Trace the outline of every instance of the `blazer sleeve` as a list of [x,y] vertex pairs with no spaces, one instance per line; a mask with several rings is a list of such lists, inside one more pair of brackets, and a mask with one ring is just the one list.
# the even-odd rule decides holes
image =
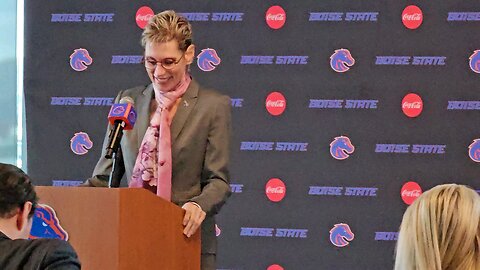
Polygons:
[[227,96],[221,96],[214,109],[214,113],[209,125],[209,131],[204,163],[201,180],[202,191],[201,194],[189,200],[199,204],[204,211],[209,215],[216,215],[231,193],[229,183],[229,171],[228,167],[229,163],[231,132],[231,99]]
[[[112,127],[109,123],[107,126],[106,132],[102,146],[101,156],[95,167],[91,178],[87,179],[81,186],[108,187],[108,181],[110,173],[112,169],[112,163],[113,165],[112,159],[106,159],[105,157],[107,144],[109,143],[109,134]],[[124,171],[123,160],[121,158],[117,163],[120,167],[121,174],[117,176],[122,178]],[[121,90],[115,99],[114,103],[118,103],[123,93]]]
[[53,242],[52,240],[50,246],[42,265],[41,269],[48,270],[77,270],[81,269],[81,265],[77,255],[73,248],[68,242],[60,240],[55,239]]

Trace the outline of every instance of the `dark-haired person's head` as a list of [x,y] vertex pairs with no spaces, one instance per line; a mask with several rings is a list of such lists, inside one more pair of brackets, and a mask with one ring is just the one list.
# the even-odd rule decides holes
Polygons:
[[0,231],[12,239],[27,238],[31,229],[32,223],[32,218],[38,199],[32,183],[29,177],[20,169],[12,165],[0,163]]

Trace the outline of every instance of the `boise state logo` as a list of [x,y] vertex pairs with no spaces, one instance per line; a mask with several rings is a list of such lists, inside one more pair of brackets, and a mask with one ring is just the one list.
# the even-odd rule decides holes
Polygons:
[[70,142],[71,142],[70,146],[72,151],[76,154],[79,155],[83,155],[87,153],[89,152],[87,151],[93,147],[93,143],[90,139],[87,133],[83,132],[78,132],[71,138]]
[[476,73],[480,73],[480,50],[475,50],[473,54],[469,57],[469,65],[473,72],[474,71]]
[[38,204],[33,216],[32,230],[31,228],[29,239],[48,238],[53,238],[68,241],[68,234],[61,226],[54,210],[50,206],[43,204]]
[[348,224],[341,223],[339,224],[335,224],[333,228],[329,231],[330,233],[330,240],[332,244],[338,247],[344,247],[348,245],[350,243],[347,241],[351,241],[354,239],[354,235],[350,228]]
[[333,141],[330,144],[330,153],[332,157],[338,160],[342,160],[346,159],[354,152],[355,148],[352,144],[349,138],[345,136],[338,136],[340,137],[335,137]]
[[469,157],[475,162],[480,162],[480,139],[474,139],[474,141],[469,146]]
[[123,106],[117,106],[112,110],[112,114],[117,115],[123,115],[125,111],[125,107]]
[[355,65],[355,61],[350,52],[348,49],[338,49],[331,55],[330,60],[330,65],[333,70],[337,72],[345,72],[349,70],[351,66]]
[[214,49],[208,48],[206,49],[202,49],[200,53],[197,57],[197,64],[199,68],[203,71],[211,71],[215,69],[221,62],[221,60]]
[[88,66],[92,64],[93,60],[90,56],[88,51],[86,49],[80,48],[79,49],[75,49],[73,53],[70,56],[70,66],[76,71],[82,71],[87,70]]

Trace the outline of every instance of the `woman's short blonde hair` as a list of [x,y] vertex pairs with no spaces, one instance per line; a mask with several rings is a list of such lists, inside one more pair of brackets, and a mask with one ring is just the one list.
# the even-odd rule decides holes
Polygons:
[[395,270],[440,270],[447,269],[476,270],[480,269],[480,196],[473,190],[463,185],[451,184],[437,186],[424,193],[411,204],[404,214],[397,243],[396,252]]
[[149,21],[142,34],[141,41],[142,46],[145,47],[147,42],[155,42],[160,43],[175,40],[178,42],[180,50],[185,51],[192,43],[192,27],[186,18],[178,14],[172,10],[167,10],[153,16]]

